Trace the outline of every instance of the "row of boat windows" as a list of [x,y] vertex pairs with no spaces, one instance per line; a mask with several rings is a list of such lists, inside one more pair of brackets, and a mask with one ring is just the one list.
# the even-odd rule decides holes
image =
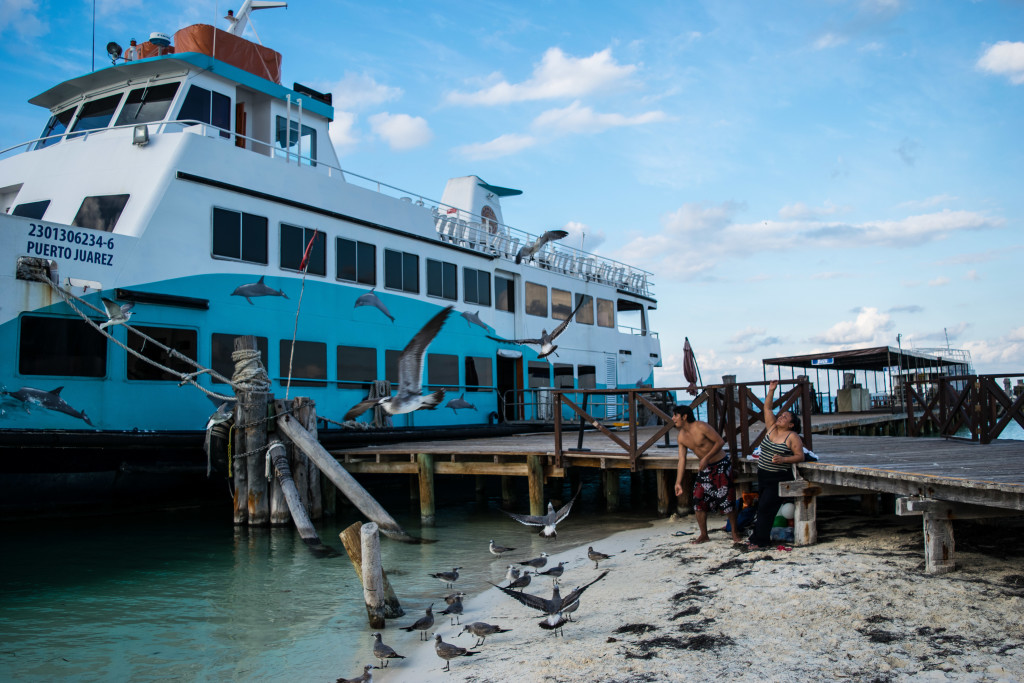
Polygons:
[[[34,148],[41,149],[57,142],[66,134],[69,139],[110,126],[112,121],[114,126],[136,125],[165,120],[182,83],[175,82],[141,87],[92,99],[67,108],[51,116]],[[227,95],[191,84],[173,120],[208,124],[220,129],[220,137],[230,138],[232,99]],[[293,155],[296,148],[301,148],[304,164],[314,164],[317,157],[317,131],[313,128],[277,115],[274,132],[276,146],[275,155]]]
[[[21,375],[99,378],[107,376],[107,338],[82,320],[39,316],[22,316],[20,323],[18,370]],[[469,392],[487,392],[495,389],[492,358],[434,353],[426,357],[426,383],[434,387],[463,388]],[[324,342],[297,340],[293,352],[290,338],[278,341],[278,381],[283,384],[288,376],[291,362],[292,386],[328,386],[328,345]],[[335,347],[335,374],[330,383],[342,388],[367,388],[379,378],[379,349],[372,347],[340,345]],[[135,329],[188,358],[198,361],[198,331],[190,329],[135,325]],[[574,387],[574,367],[570,364],[529,361],[527,369],[529,387]],[[134,334],[127,334],[127,345],[130,350],[177,372],[193,372],[196,368],[183,360],[171,357],[161,348]],[[235,368],[231,357],[236,334],[214,333],[210,339],[210,366],[223,376],[230,377]],[[125,356],[127,380],[178,382],[181,376],[160,369],[130,353]],[[397,384],[400,350],[383,349],[384,379]],[[581,365],[579,369],[579,387],[594,388],[596,367]],[[269,340],[265,337],[255,337],[264,364],[269,370]]]
[[[216,207],[213,212],[213,257],[264,265],[269,263],[268,219],[262,216]],[[309,250],[306,269],[308,275],[327,276],[327,233],[310,228],[280,223],[280,268],[299,272],[305,253]],[[462,267],[462,300],[467,303],[490,307],[509,312],[516,312],[515,280],[497,275],[493,276],[493,299],[491,275],[488,271]],[[335,279],[376,287],[378,283],[377,246],[371,243],[336,237],[335,242]],[[615,326],[615,303],[609,300],[578,294],[552,287],[550,293],[550,317],[560,320],[567,319],[576,305],[583,304],[575,319],[577,323],[611,328]],[[384,248],[383,288],[413,294],[421,293],[420,255]],[[428,297],[459,301],[459,267],[453,263],[426,258],[426,293]],[[526,281],[525,286],[525,314],[547,318],[549,314],[548,286]]]

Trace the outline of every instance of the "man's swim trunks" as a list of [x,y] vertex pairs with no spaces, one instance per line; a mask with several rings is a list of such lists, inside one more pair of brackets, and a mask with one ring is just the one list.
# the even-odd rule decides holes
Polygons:
[[731,461],[729,457],[725,457],[720,460],[697,472],[693,493],[693,506],[695,511],[714,511],[724,514],[730,514],[735,508],[735,490],[733,485]]

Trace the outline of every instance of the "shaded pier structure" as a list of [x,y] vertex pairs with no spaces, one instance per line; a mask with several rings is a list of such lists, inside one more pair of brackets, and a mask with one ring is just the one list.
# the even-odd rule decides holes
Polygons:
[[[785,389],[775,403],[776,410],[793,410],[805,417],[805,442],[822,460],[795,465],[797,480],[780,486],[781,493],[796,502],[796,544],[816,542],[816,501],[820,495],[861,495],[867,512],[880,512],[879,499],[888,501],[891,513],[922,516],[927,570],[934,573],[952,570],[954,549],[953,520],[1024,515],[1024,441],[990,439],[990,443],[956,439],[917,437],[839,436],[826,434],[836,417],[811,414],[810,385],[806,378],[782,382]],[[413,441],[331,450],[340,463],[350,473],[417,475],[422,519],[429,524],[434,514],[433,477],[453,474],[528,478],[531,515],[544,511],[544,483],[547,478],[567,476],[573,468],[601,469],[607,504],[616,505],[620,478],[624,473],[654,473],[658,513],[669,514],[677,466],[677,450],[670,442],[672,393],[683,389],[639,389],[554,391],[555,432],[511,436],[440,441]],[[722,435],[742,489],[756,479],[756,461],[749,457],[764,437],[762,383],[726,383],[701,388],[690,406],[704,406],[709,422]],[[590,394],[612,397],[625,409],[610,419],[602,402],[599,419],[585,410]],[[1024,425],[1022,401],[1003,396],[1000,420]],[[683,489],[689,492],[697,462],[690,458]],[[686,494],[675,505],[685,508],[690,504]],[[968,414],[975,409],[969,401],[963,408]],[[890,415],[887,419],[908,420]]]

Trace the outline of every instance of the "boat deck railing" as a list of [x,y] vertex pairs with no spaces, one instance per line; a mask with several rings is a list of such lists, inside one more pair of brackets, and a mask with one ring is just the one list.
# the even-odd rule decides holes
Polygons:
[[[206,123],[192,120],[177,120],[132,124],[69,132],[30,140],[0,151],[0,159],[73,139],[85,140],[93,136],[129,131],[133,139],[144,129],[145,137],[186,132],[212,138],[221,138],[226,142],[307,170],[339,178],[345,182],[413,203],[430,211],[440,240],[508,261],[514,261],[521,248],[536,241],[538,235],[510,226],[377,180],[348,171],[305,154],[299,146],[296,150],[282,148],[274,143],[244,135]],[[548,243],[528,264],[543,270],[560,273],[588,282],[610,285],[630,293],[649,298],[653,297],[653,273],[618,261],[559,243]]]

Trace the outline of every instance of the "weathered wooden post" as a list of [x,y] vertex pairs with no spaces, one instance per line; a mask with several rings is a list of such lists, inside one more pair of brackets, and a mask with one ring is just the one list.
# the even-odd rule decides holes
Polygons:
[[545,514],[546,510],[543,498],[544,493],[543,486],[543,468],[540,455],[527,455],[527,471],[530,506],[530,514],[535,516]]
[[620,484],[618,471],[614,469],[604,469],[602,473],[604,494],[606,503],[606,510],[609,512],[617,512],[619,508],[619,484]]
[[[362,534],[363,524],[356,522],[341,532],[339,536],[361,583],[363,583],[363,555]],[[381,576],[383,600],[383,616],[387,619],[399,618],[405,614],[384,571],[381,567]],[[377,547],[379,553],[379,542]]]
[[669,515],[670,498],[669,491],[670,485],[669,481],[670,471],[659,469],[655,473],[657,500],[657,514],[662,517]]
[[[236,376],[245,375],[248,379],[236,380],[236,392],[238,407],[238,424],[243,427],[242,452],[249,453],[244,462],[235,462],[236,469],[246,468],[246,489],[244,495],[247,519],[249,525],[266,525],[270,522],[268,487],[265,473],[266,469],[266,424],[268,395],[266,389],[269,385],[254,336],[235,337],[233,358],[236,363]],[[242,501],[236,501],[235,521],[239,523],[238,506]],[[236,487],[236,500],[242,494]]]
[[378,531],[377,525],[371,522],[361,526],[361,550],[362,580],[364,596],[370,627],[376,629],[381,629],[385,628],[384,607],[384,593]]
[[[280,479],[280,474],[276,473],[270,487],[270,526],[287,526],[291,524],[292,518],[285,492]],[[288,464],[290,454],[295,449],[288,438],[282,437],[271,441],[267,453],[276,469],[275,456],[282,455],[285,459]],[[279,443],[284,448],[275,447],[274,443]]]
[[503,509],[511,509],[514,507],[516,499],[514,489],[514,485],[515,483],[513,477],[506,475],[501,475],[501,487],[502,505]]
[[[297,452],[293,456],[294,468],[302,474],[296,477],[296,482],[312,519],[320,519],[322,515],[322,500],[320,494],[320,471],[303,453]],[[313,439],[317,439],[317,432],[315,402],[306,397],[296,397],[293,402],[293,413],[299,422],[303,426]]]
[[275,439],[268,445],[267,454],[272,460],[277,479],[284,494],[290,514],[302,539],[309,545],[322,545],[317,533],[312,524],[300,497],[294,480],[292,476],[285,446],[280,440]]
[[419,492],[421,521],[423,526],[433,526],[435,521],[434,480],[434,461],[433,454],[425,453],[417,454]]

